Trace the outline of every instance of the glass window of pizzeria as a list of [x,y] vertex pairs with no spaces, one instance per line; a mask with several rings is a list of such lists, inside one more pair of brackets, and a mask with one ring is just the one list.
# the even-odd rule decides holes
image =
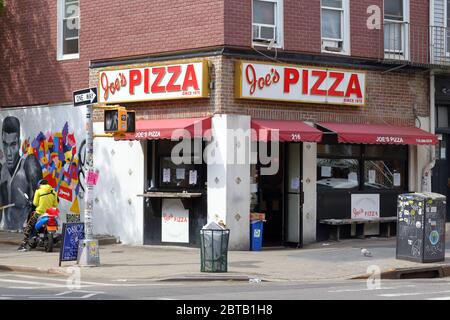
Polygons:
[[[318,219],[342,219],[351,218],[351,198],[353,194],[380,194],[379,209],[380,217],[396,216],[396,201],[398,194],[406,192],[408,188],[408,146],[402,145],[366,145],[333,143],[332,137],[326,137],[329,143],[317,144],[317,200]],[[325,230],[319,230],[323,237],[328,237]]]
[[179,141],[163,140],[148,140],[147,151],[147,189],[144,195],[144,244],[169,244],[197,246],[199,229],[206,224],[206,164],[201,160],[205,143],[200,137],[183,142],[183,149]]
[[[321,224],[319,220],[330,219],[370,219],[396,216],[397,196],[402,193],[408,192],[408,158],[410,145],[432,145],[437,143],[437,136],[415,127],[402,127],[386,125],[372,125],[333,123],[317,123],[325,133],[321,144],[317,145],[317,217],[319,221],[318,226],[317,238],[321,240],[328,237],[328,229],[326,225]],[[348,224],[344,229],[344,236],[352,235],[354,231]],[[374,227],[370,232],[365,234],[378,234]],[[377,229],[379,224],[374,224]]]

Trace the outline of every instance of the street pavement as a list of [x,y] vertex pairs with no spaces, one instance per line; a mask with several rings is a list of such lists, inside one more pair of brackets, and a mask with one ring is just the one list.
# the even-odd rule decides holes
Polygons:
[[178,300],[182,302],[190,300],[220,300],[232,302],[239,300],[241,304],[246,300],[450,300],[450,282],[449,278],[431,279],[389,280],[381,280],[379,287],[368,287],[365,280],[300,281],[265,282],[219,281],[159,282],[142,280],[138,281],[107,281],[100,279],[81,280],[78,284],[71,278],[61,276],[41,275],[20,273],[0,272],[0,300],[129,300]]
[[[102,281],[141,281],[178,280],[239,280],[244,282],[253,279],[272,281],[314,281],[319,280],[334,281],[343,280],[370,273],[374,269],[382,272],[400,268],[411,268],[439,266],[450,266],[450,252],[447,248],[447,258],[443,263],[424,264],[395,259],[395,238],[368,238],[364,239],[351,239],[338,242],[328,242],[316,243],[301,249],[279,248],[257,252],[251,251],[229,251],[228,256],[228,273],[200,273],[200,249],[171,246],[133,246],[117,244],[100,246],[100,266],[91,268],[87,267],[81,268],[80,272],[83,279],[102,279]],[[47,253],[42,250],[35,250],[28,252],[16,252],[17,247],[9,241],[1,242],[4,232],[0,232],[0,270],[30,272],[45,274],[70,274],[77,262],[65,262],[59,267],[59,252]],[[373,257],[366,257],[361,254],[361,247],[369,249],[372,253]]]

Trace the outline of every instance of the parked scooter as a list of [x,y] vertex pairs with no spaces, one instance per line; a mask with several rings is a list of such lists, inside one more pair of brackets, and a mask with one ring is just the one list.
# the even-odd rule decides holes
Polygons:
[[[32,249],[39,247],[44,247],[46,252],[52,252],[56,243],[60,240],[60,236],[56,234],[58,229],[59,223],[59,208],[48,208],[46,212],[39,217],[34,228],[31,233],[28,240],[28,246]],[[33,205],[26,193],[24,193],[24,196],[27,200],[27,204],[30,210],[30,213],[28,217],[27,221],[31,218],[33,211]]]

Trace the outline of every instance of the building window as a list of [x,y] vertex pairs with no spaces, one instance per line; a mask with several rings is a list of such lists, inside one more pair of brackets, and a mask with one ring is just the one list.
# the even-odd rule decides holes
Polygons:
[[399,59],[399,58],[408,59],[409,35],[408,15],[409,9],[408,10],[409,5],[408,0],[384,0],[384,42],[385,54],[388,58]]
[[363,145],[341,144],[318,144],[317,154],[317,191],[338,190],[370,191],[383,190],[393,190],[395,191],[407,189],[407,163],[408,155],[406,146],[388,145]]
[[450,24],[450,0],[447,0],[445,3],[445,12],[446,10],[445,19],[445,28],[446,38],[445,36],[446,42],[446,55],[449,56],[450,54],[450,30],[449,32]]
[[322,44],[322,51],[327,52],[346,54],[350,54],[350,48],[349,9],[349,0],[321,0],[321,22]]
[[172,153],[173,149],[179,142],[166,140],[159,140],[155,141],[155,167],[156,173],[155,177],[156,183],[149,183],[158,189],[169,191],[200,189],[204,188],[205,184],[206,173],[205,166],[202,160],[203,145],[201,139],[191,139],[191,150],[186,150],[181,154],[176,154],[176,158]]
[[58,3],[58,60],[75,59],[79,58],[79,35],[80,25],[79,4],[79,0],[59,0]]
[[253,7],[252,32],[253,44],[256,45],[275,47],[281,48],[283,44],[283,0],[253,0]]
[[436,109],[437,109],[436,116],[436,127],[439,128],[443,128],[447,129],[449,126],[449,117],[448,106],[444,105],[438,105]]

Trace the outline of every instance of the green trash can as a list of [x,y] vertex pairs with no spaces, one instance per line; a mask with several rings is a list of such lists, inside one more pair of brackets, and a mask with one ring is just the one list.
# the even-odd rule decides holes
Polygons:
[[200,232],[201,265],[201,272],[227,272],[227,259],[229,236],[230,229],[201,229]]

